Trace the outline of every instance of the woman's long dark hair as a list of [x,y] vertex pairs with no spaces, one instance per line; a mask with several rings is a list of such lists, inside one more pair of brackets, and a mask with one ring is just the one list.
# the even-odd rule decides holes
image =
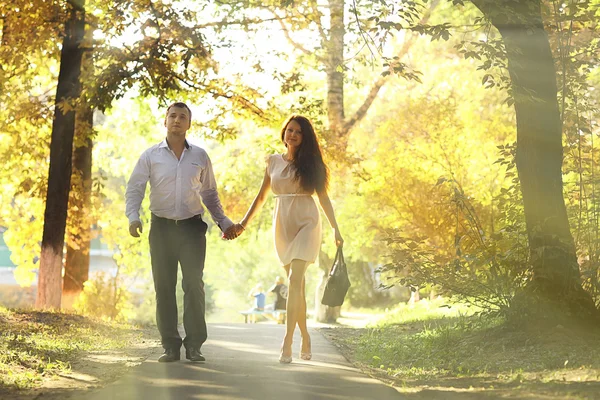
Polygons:
[[295,121],[300,125],[302,133],[302,141],[295,155],[295,159],[292,162],[296,170],[296,179],[298,179],[300,184],[303,189],[309,192],[315,191],[320,192],[328,189],[329,177],[329,171],[323,159],[320,147],[313,127],[309,119],[300,115],[292,115],[286,121],[281,131],[281,138],[284,143],[285,132],[288,125],[291,121]]

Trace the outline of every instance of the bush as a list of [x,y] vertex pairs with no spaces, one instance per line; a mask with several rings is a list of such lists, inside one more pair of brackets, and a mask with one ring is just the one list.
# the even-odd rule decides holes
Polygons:
[[391,253],[392,261],[381,268],[381,272],[389,272],[393,274],[392,286],[396,284],[410,287],[414,290],[428,285],[438,289],[441,294],[456,295],[463,301],[478,305],[485,310],[506,313],[515,295],[529,280],[531,273],[528,260],[529,254],[525,226],[520,199],[518,184],[515,180],[510,188],[502,190],[497,199],[500,217],[495,220],[496,230],[488,234],[478,216],[477,207],[456,182],[448,180],[440,180],[449,189],[448,193],[449,201],[445,208],[456,225],[453,249],[436,248],[426,236],[406,237],[398,230],[389,230],[387,240]]
[[118,321],[129,321],[134,314],[134,306],[132,300],[132,293],[124,289],[121,283],[118,275],[114,277],[104,272],[98,272],[93,278],[85,282],[83,291],[73,306],[76,311],[84,315],[108,319]]

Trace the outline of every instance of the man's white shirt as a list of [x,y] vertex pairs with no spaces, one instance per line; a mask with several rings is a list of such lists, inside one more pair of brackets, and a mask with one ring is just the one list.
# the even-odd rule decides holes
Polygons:
[[129,223],[140,220],[139,212],[145,193],[147,183],[150,182],[150,211],[159,217],[175,220],[183,220],[204,213],[203,202],[217,225],[224,231],[234,224],[225,215],[218,194],[211,162],[205,150],[186,141],[183,152],[179,161],[165,140],[150,148],[143,153],[134,168],[126,189],[126,213]]

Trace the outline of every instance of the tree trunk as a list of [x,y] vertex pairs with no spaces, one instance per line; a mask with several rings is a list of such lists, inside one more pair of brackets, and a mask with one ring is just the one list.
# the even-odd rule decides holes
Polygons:
[[411,289],[411,291],[410,298],[408,302],[408,304],[414,305],[416,303],[420,301],[420,294],[419,287],[415,287],[417,288]]
[[331,132],[332,137],[337,141],[336,145],[343,149],[347,147],[347,135],[343,135],[343,129],[345,120],[344,107],[344,98],[343,83],[344,75],[343,71],[344,65],[344,37],[345,33],[344,16],[344,0],[329,0],[330,16],[330,32],[328,41],[326,44],[327,52],[325,69],[327,76],[327,103],[329,128]]
[[321,279],[319,284],[317,287],[315,295],[315,320],[319,322],[331,323],[335,323],[337,319],[340,315],[341,307],[331,307],[321,304],[321,302],[331,267],[333,263],[333,259],[329,257],[326,253],[320,250],[319,255],[319,264],[321,275]]
[[[329,38],[325,44],[326,50],[325,69],[327,77],[327,107],[330,136],[335,142],[333,143],[337,148],[346,150],[347,142],[347,136],[343,136],[343,131],[345,118],[344,111],[344,100],[343,83],[344,75],[343,71],[344,55],[344,37],[345,33],[344,16],[344,0],[329,0],[330,18],[330,27]],[[321,280],[316,290],[315,297],[315,319],[319,322],[335,322],[340,314],[340,307],[331,307],[321,304],[321,299],[323,295],[330,267],[333,261],[321,250],[319,254],[319,265],[321,269]]]
[[[71,190],[68,210],[66,244],[67,249],[63,279],[62,304],[62,309],[71,309],[73,305],[83,290],[83,284],[88,280],[90,263],[90,248],[92,236],[91,203],[92,181],[93,121],[94,110],[90,104],[86,95],[82,94],[79,105],[76,111],[73,163],[73,170],[71,178]],[[84,49],[80,78],[83,87],[87,83],[93,81],[94,70],[93,59],[93,27],[86,25],[83,45]]]
[[88,280],[90,257],[91,227],[90,213],[92,182],[92,155],[93,143],[91,137],[93,118],[93,110],[87,106],[81,107],[77,115],[75,132],[76,138],[76,147],[73,154],[73,167],[71,191],[68,212],[69,233],[67,235],[67,249],[65,265],[65,272],[63,277],[62,302],[62,309],[70,309],[82,290],[84,282]]
[[83,0],[74,0],[69,2],[72,7],[65,25],[65,33],[61,54],[60,66],[55,103],[55,111],[52,130],[50,150],[50,160],[43,233],[38,281],[38,290],[36,302],[36,308],[53,309],[59,309],[61,305],[61,277],[64,241],[70,185],[75,117],[73,102],[80,98],[80,87],[79,78],[83,51],[80,46],[84,35],[84,22],[85,16]]
[[539,0],[504,2],[485,0],[471,0],[501,33],[507,52],[508,66],[515,103],[517,126],[517,145],[516,164],[521,185],[533,273],[530,290],[546,298],[555,298],[565,302],[574,301],[578,303],[587,296],[582,289],[574,242],[570,229],[563,194],[562,169],[563,154],[562,139],[562,126],[557,98],[556,72],[548,38],[544,29]]

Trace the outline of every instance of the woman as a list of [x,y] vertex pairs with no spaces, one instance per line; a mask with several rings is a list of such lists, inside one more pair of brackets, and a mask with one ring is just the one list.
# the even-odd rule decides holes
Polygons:
[[277,202],[273,219],[275,245],[278,256],[289,278],[286,330],[279,359],[280,363],[290,363],[292,359],[292,348],[293,336],[296,324],[300,329],[302,340],[300,358],[308,361],[312,358],[310,336],[308,332],[306,319],[305,274],[308,264],[316,262],[321,242],[321,223],[320,214],[312,195],[316,192],[322,208],[334,232],[336,246],[340,246],[344,243],[335,218],[333,207],[327,193],[329,174],[323,159],[313,126],[307,118],[299,115],[292,115],[286,122],[281,132],[281,138],[287,150],[284,154],[275,154],[268,157],[266,170],[260,190],[243,219],[224,238],[233,239],[242,233],[260,209],[266,200],[269,189],[273,191]]

